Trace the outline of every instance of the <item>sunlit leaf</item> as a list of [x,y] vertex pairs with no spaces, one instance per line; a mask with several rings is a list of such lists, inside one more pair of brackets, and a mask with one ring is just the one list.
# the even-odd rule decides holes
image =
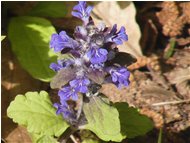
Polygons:
[[32,133],[38,134],[49,135],[58,136],[62,134],[68,127],[68,125],[63,119],[61,115],[57,116],[56,114],[56,110],[53,106],[50,100],[48,93],[44,91],[39,92],[41,93],[35,92],[28,92],[24,95],[17,95],[14,101],[13,100],[7,110],[8,117],[12,118],[14,122],[18,123],[18,124],[26,126],[28,131]]
[[50,63],[54,61],[56,61],[56,55],[53,51],[49,49],[49,42],[52,34],[56,32],[54,28],[48,20],[42,18],[25,16],[26,17],[16,17],[11,19],[8,32],[8,35],[11,42],[12,49],[23,68],[29,72],[33,77],[47,82],[51,80],[55,73],[50,69],[49,68]]
[[58,143],[58,141],[54,138],[52,137],[54,136],[46,135],[32,134],[31,135],[33,143]]
[[108,104],[99,97],[92,97],[88,99],[90,100],[84,103],[84,105],[83,109],[88,122],[88,124],[83,128],[91,130],[93,132],[101,139],[107,141],[111,140],[112,141],[116,141],[118,142],[122,140],[123,138],[123,137],[120,133],[120,127],[119,114],[116,108]]

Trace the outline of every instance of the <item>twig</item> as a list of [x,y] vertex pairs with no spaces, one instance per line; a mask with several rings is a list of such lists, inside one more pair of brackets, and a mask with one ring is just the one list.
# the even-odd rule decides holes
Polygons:
[[78,143],[74,136],[72,135],[70,135],[71,140],[75,143]]
[[190,99],[186,100],[176,101],[172,101],[162,102],[152,104],[152,106],[160,106],[172,104],[172,105],[179,104],[183,103],[190,102]]

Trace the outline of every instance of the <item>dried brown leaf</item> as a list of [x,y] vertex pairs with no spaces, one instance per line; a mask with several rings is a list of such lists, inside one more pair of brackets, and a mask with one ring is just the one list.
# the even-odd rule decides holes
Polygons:
[[170,83],[175,85],[179,93],[185,97],[183,98],[190,98],[190,87],[189,83],[190,79],[190,67],[186,68],[177,68],[168,73],[165,74]]
[[26,129],[20,126],[19,126],[11,132],[7,137],[6,139],[5,139],[7,143],[22,143],[20,142],[25,143],[32,143],[31,139]]
[[188,38],[180,38],[176,39],[176,40],[178,44],[178,45],[183,46],[190,44],[190,37],[186,37]]
[[[145,81],[145,82],[141,84],[140,88],[142,89],[142,96],[147,97],[145,98],[149,98],[154,97],[155,98],[154,100],[156,99],[160,101],[163,101],[173,99],[173,98],[175,95],[175,93],[162,87],[157,85],[154,81],[148,80]],[[151,104],[153,103],[152,101]]]
[[175,59],[175,63],[178,67],[182,67],[187,68],[189,65],[190,67],[190,57],[189,59],[190,51],[190,47],[188,48],[184,48],[183,50],[179,50],[174,54],[173,58]]
[[166,75],[171,84],[179,84],[190,79],[190,67],[186,69],[184,68],[175,68],[177,69],[170,71],[172,72],[167,73]]

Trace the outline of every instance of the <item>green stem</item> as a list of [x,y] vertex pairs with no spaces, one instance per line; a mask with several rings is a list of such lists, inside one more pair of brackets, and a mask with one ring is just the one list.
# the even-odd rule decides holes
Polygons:
[[160,129],[158,138],[158,142],[156,143],[162,143],[162,133],[163,129],[161,127]]

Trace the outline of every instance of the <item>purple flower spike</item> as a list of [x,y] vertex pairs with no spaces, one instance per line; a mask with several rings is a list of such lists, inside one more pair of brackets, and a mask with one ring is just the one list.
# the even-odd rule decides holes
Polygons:
[[120,88],[123,86],[128,86],[130,82],[129,80],[130,72],[125,68],[121,67],[119,68],[111,68],[109,71],[110,75],[111,73],[112,80],[116,85],[119,89]]
[[[80,117],[75,108],[68,100],[74,100],[75,103],[78,99],[78,93],[80,93],[87,98],[98,94],[99,87],[103,84],[109,82],[114,83],[119,89],[123,86],[128,86],[130,82],[129,80],[130,72],[125,68],[120,66],[117,62],[116,56],[119,51],[117,45],[123,44],[123,42],[128,40],[128,36],[126,33],[125,26],[118,29],[116,24],[110,28],[101,22],[97,27],[93,20],[90,16],[90,14],[93,8],[92,6],[87,6],[87,2],[79,1],[79,3],[73,8],[72,15],[82,20],[83,24],[75,27],[74,31],[73,38],[68,36],[65,31],[61,31],[60,33],[52,35],[50,43],[50,47],[54,49],[55,52],[59,52],[58,59],[63,59],[56,62],[58,63],[51,63],[50,68],[58,73],[53,79],[51,83],[51,88],[59,88],[58,94],[60,98],[60,102],[53,105],[57,108],[57,114],[62,114],[65,119],[72,125],[79,125],[83,122],[83,118],[78,118]],[[70,55],[65,59],[65,54]]]
[[74,40],[67,35],[65,31],[62,31],[58,34],[53,34],[51,38],[50,45],[51,48],[55,48],[54,49],[55,52],[59,52],[65,48],[67,47],[68,48],[76,49],[74,48],[78,47],[78,42]]
[[73,111],[69,110],[68,105],[66,104],[62,104],[56,103],[55,102],[54,107],[57,108],[56,114],[59,115],[57,114],[62,114],[65,119],[75,119],[76,117],[75,113]]
[[82,1],[79,1],[79,4],[75,6],[74,6],[73,10],[75,11],[72,11],[72,15],[82,20],[84,22],[85,26],[89,21],[90,14],[93,8],[92,6],[88,6],[87,8],[86,2]]
[[77,91],[81,92],[82,93],[87,93],[88,91],[88,87],[86,87],[90,84],[90,80],[88,78],[82,77],[84,78],[78,78],[71,81],[69,82],[71,83],[69,83],[71,87],[72,87]]
[[105,41],[109,42],[113,42],[117,44],[118,45],[124,44],[123,43],[123,41],[127,41],[128,39],[128,35],[126,33],[125,27],[121,26],[123,27],[121,27],[119,32],[117,32],[117,26],[115,23],[112,29],[109,34],[108,34],[106,39],[108,39]]
[[59,89],[58,95],[60,96],[61,102],[61,103],[65,103],[67,100],[71,99],[76,101],[77,99],[78,101],[78,96],[77,92],[79,91],[75,91],[77,90],[72,87],[68,86],[66,87],[65,87],[60,90]]
[[91,48],[87,53],[87,55],[89,58],[92,64],[104,63],[107,59],[107,55],[108,53],[106,49],[101,48],[97,49],[98,48]]

